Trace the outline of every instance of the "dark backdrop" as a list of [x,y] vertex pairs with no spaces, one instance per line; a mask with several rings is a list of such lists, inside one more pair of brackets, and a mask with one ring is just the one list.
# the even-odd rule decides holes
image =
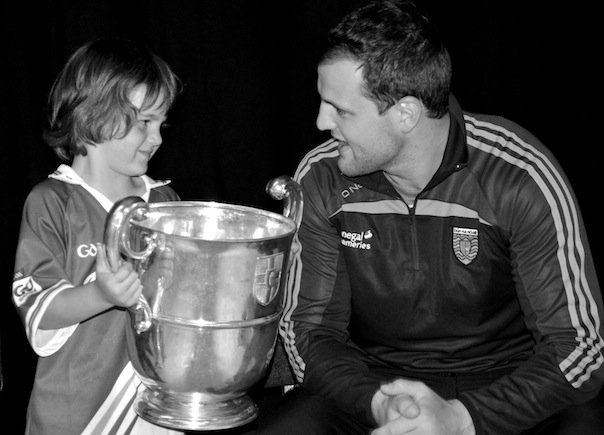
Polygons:
[[[183,199],[232,202],[279,211],[281,206],[264,194],[264,185],[274,176],[293,173],[295,166],[306,151],[327,137],[316,130],[314,123],[317,110],[314,51],[320,38],[342,15],[364,1],[328,0],[142,0],[39,0],[31,2],[4,2],[0,12],[0,123],[1,166],[7,196],[2,202],[3,251],[0,320],[4,389],[0,394],[0,414],[21,428],[36,361],[10,299],[13,258],[23,201],[29,189],[57,166],[59,162],[41,140],[45,100],[53,80],[73,48],[97,36],[122,36],[141,40],[172,65],[187,86],[170,117],[171,128],[166,133],[163,146],[150,165],[149,175],[155,178],[170,178]],[[551,148],[569,176],[582,208],[597,266],[601,270],[602,227],[596,221],[596,204],[602,201],[600,118],[594,102],[600,94],[601,73],[596,66],[602,50],[595,40],[595,6],[582,6],[580,1],[557,9],[549,2],[526,2],[520,7],[515,2],[503,0],[432,0],[423,2],[448,41],[454,64],[453,90],[465,110],[503,115],[521,123]]]

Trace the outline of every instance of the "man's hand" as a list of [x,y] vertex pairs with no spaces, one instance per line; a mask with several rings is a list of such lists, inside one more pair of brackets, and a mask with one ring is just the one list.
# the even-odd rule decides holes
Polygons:
[[399,379],[381,386],[372,401],[372,411],[380,427],[371,433],[374,435],[427,434],[432,435],[474,435],[475,431],[473,423],[469,413],[462,403],[457,400],[444,400],[422,382],[412,381],[404,379]]
[[142,292],[142,285],[137,273],[129,262],[125,262],[113,271],[108,262],[104,246],[99,243],[96,264],[96,284],[103,298],[112,306],[129,307],[135,304]]
[[387,389],[385,393],[381,387],[374,396],[371,404],[374,417],[378,424],[381,426],[400,417],[411,419],[416,418],[420,412],[420,408],[410,395],[394,393],[394,394],[389,393]]

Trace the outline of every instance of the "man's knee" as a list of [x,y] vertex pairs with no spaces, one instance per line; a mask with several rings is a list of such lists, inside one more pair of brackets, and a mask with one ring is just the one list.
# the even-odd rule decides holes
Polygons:
[[604,408],[604,392],[601,392],[597,397],[584,404],[573,406],[551,417],[530,431],[525,432],[524,435],[600,435],[604,433],[604,415],[602,411]]
[[366,434],[368,429],[353,418],[332,406],[328,402],[317,396],[311,394],[302,387],[298,387],[285,394],[276,407],[258,422],[257,434],[268,435],[281,435],[286,433],[290,435],[324,435],[347,434]]

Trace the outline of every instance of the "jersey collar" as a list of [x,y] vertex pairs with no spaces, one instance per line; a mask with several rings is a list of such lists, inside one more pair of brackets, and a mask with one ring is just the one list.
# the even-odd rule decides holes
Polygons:
[[[69,166],[65,164],[61,164],[55,171],[51,173],[48,177],[62,181],[69,184],[79,185],[88,190],[108,212],[114,204],[102,194],[88,184]],[[146,175],[142,175],[141,178],[145,184],[146,189],[142,199],[148,202],[151,189],[163,186],[169,184],[171,180],[154,180]]]

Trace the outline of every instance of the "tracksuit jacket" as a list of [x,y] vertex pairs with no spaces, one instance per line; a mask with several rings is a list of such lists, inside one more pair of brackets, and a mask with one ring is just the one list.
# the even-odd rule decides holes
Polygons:
[[[602,298],[577,201],[559,163],[537,139],[521,127],[500,117],[464,113],[452,96],[450,105],[451,125],[443,161],[434,176],[412,204],[407,204],[381,172],[349,179],[338,170],[338,141],[330,140],[312,150],[302,159],[294,178],[301,184],[304,196],[303,218],[294,248],[280,332],[298,381],[312,392],[327,397],[365,424],[375,426],[369,405],[381,382],[402,376],[423,380],[447,399],[458,398],[470,412],[478,434],[514,434],[531,427],[570,404],[580,403],[596,395],[603,383]],[[439,379],[450,380],[454,388],[444,389]]]

